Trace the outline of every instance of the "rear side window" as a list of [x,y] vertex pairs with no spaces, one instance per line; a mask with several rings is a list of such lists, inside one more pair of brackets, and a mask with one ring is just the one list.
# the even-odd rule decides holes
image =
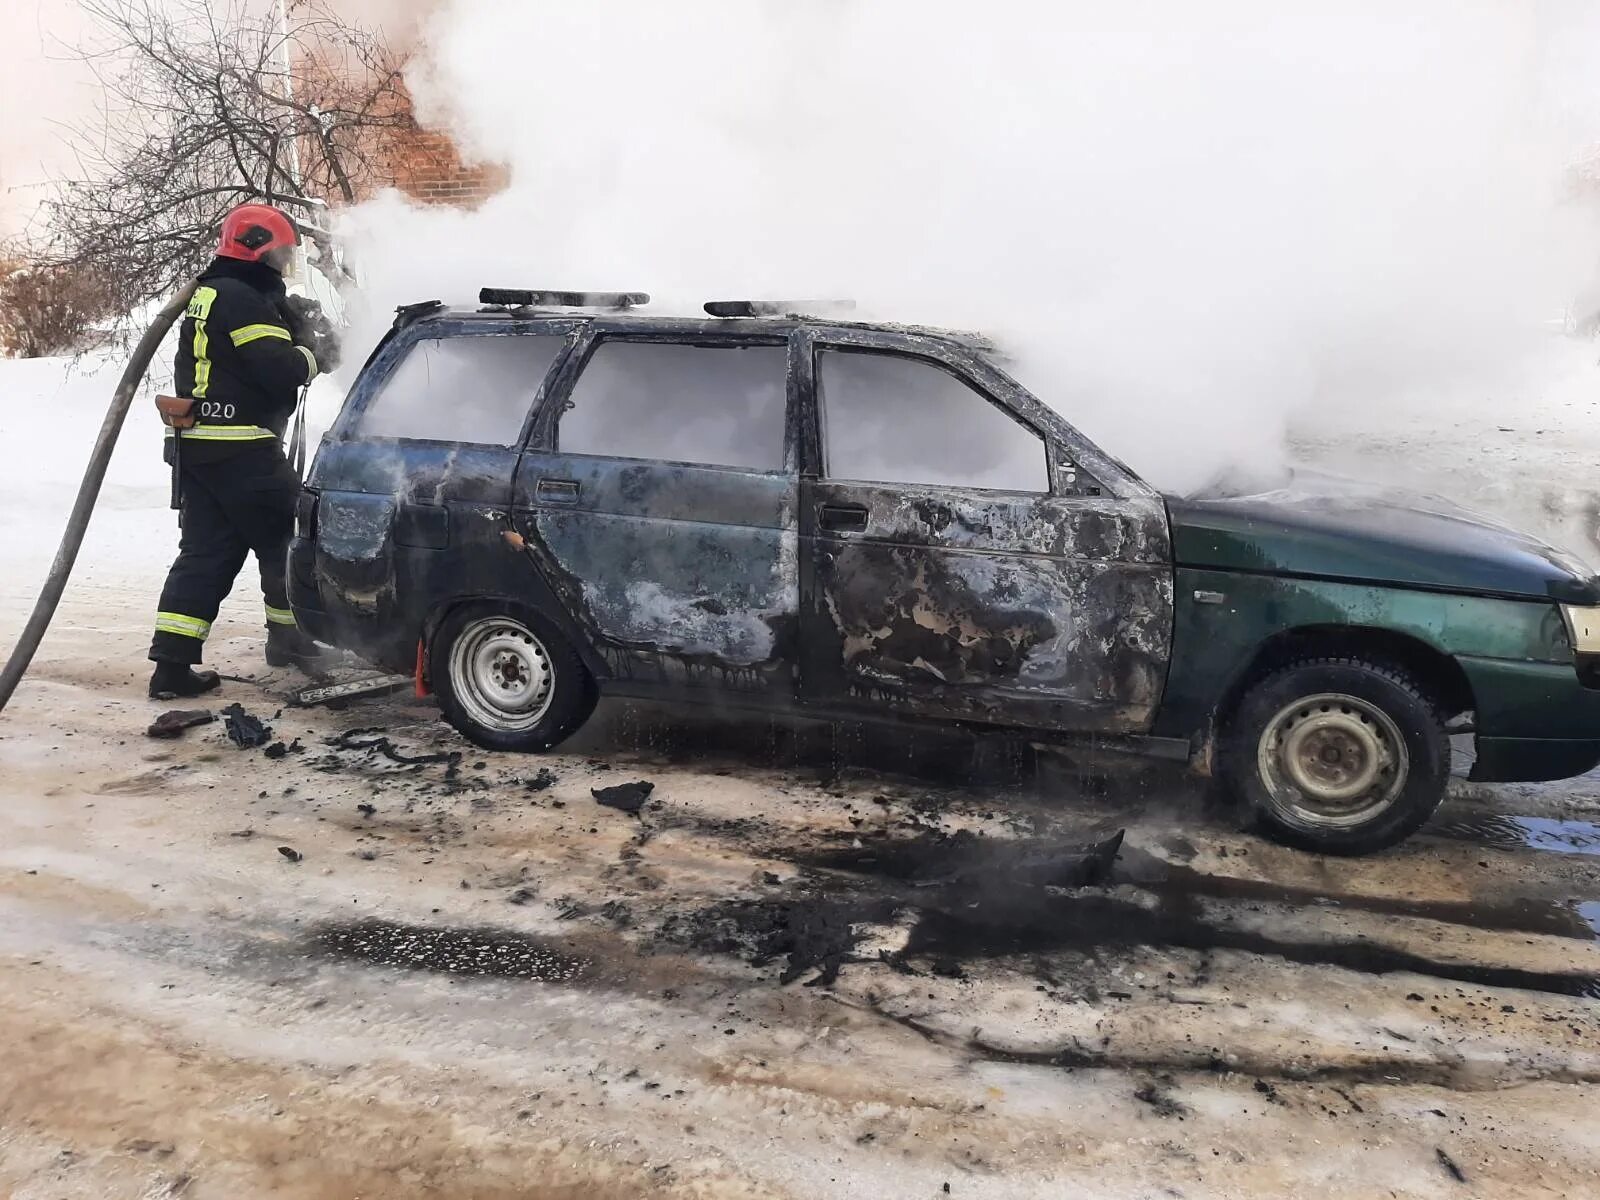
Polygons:
[[784,466],[787,354],[785,346],[715,346],[607,340],[597,346],[572,390],[569,409],[560,418],[557,440],[560,452],[779,471]]
[[499,336],[465,336],[424,340],[415,343],[366,407],[359,430],[366,436],[468,442],[505,446],[516,446],[534,397],[566,339],[560,334]]
[[884,353],[824,350],[817,357],[817,380],[829,479],[1045,493],[1051,490],[1044,440],[961,379],[929,360]]

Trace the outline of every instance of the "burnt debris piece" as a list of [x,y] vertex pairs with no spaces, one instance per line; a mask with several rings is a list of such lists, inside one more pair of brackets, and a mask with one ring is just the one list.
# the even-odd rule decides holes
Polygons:
[[663,928],[663,936],[707,953],[738,954],[755,966],[764,966],[780,958],[786,961],[778,981],[785,985],[814,970],[818,973],[805,986],[827,986],[836,980],[844,963],[856,960],[855,949],[864,936],[856,926],[887,922],[894,916],[895,902],[886,899],[836,900],[809,897],[791,900],[726,901],[684,916],[670,918]]
[[654,783],[647,781],[637,781],[608,787],[591,789],[591,793],[600,805],[616,809],[637,816],[654,789]]
[[1170,1090],[1174,1081],[1169,1077],[1163,1076],[1145,1083],[1134,1091],[1134,1099],[1150,1106],[1159,1117],[1175,1117],[1181,1120],[1185,1120],[1191,1110],[1174,1096]]
[[1443,1148],[1436,1148],[1436,1156],[1440,1166],[1451,1178],[1457,1182],[1463,1183],[1467,1182],[1467,1176],[1463,1170]]
[[304,856],[302,853],[292,847],[284,845],[277,848],[278,853],[290,863],[297,863],[303,860]]
[[147,737],[162,739],[178,738],[186,729],[213,722],[216,714],[206,708],[200,710],[171,710],[161,713],[157,718],[145,731]]
[[255,748],[266,744],[272,738],[272,728],[247,711],[238,702],[221,709],[227,736],[240,749]]
[[326,744],[340,750],[361,751],[375,751],[391,761],[404,765],[417,765],[435,763],[444,763],[454,767],[460,763],[462,756],[460,751],[443,751],[418,755],[408,754],[399,750],[387,736],[383,736],[381,727],[370,727],[349,730],[324,740]]
[[281,759],[292,753],[301,753],[305,747],[297,737],[290,744],[279,741],[267,746],[263,752],[267,758],[276,760]]
[[[900,953],[881,952],[872,958],[908,975],[923,973],[908,960],[919,958],[934,975],[959,980],[966,977],[961,958],[989,956],[989,950],[975,955],[962,937],[948,935],[947,926],[954,920],[984,944],[1005,942],[996,932],[1020,917],[1031,917],[1054,931],[1063,921],[1062,897],[1045,889],[1094,888],[1108,883],[1124,834],[1119,830],[1095,842],[993,839],[966,832],[879,843],[801,856],[802,865],[896,879],[894,889],[865,891],[839,876],[828,881],[823,895],[817,879],[800,885],[807,894],[720,903],[665,922],[662,936],[708,953],[738,955],[757,967],[784,958],[779,983],[789,983],[815,970],[807,986],[832,984],[846,963],[864,961],[856,951],[869,926],[895,923],[898,915],[916,918],[905,947]],[[767,872],[762,881],[776,886],[780,878]]]
[[413,676],[399,673],[368,675],[338,683],[322,683],[296,691],[293,703],[300,707],[327,704],[334,707],[342,707],[344,701],[389,693],[414,684]]

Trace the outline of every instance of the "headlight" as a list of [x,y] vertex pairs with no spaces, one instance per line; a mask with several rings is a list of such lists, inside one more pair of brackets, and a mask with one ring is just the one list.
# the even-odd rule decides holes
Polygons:
[[1560,607],[1574,654],[1600,654],[1600,607],[1589,606],[1561,605]]

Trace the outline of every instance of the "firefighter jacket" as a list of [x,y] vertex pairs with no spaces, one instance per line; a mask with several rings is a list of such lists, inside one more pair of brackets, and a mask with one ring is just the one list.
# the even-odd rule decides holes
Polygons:
[[218,257],[200,277],[180,329],[175,381],[179,395],[194,399],[195,426],[180,431],[188,461],[211,461],[263,442],[278,443],[297,405],[299,389],[319,373],[313,351],[295,343],[283,278],[268,265]]

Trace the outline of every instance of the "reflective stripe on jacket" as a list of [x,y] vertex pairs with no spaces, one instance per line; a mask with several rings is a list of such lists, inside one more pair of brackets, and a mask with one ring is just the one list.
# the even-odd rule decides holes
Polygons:
[[219,258],[202,275],[186,312],[179,336],[175,383],[180,395],[194,397],[196,425],[180,432],[185,442],[212,443],[216,453],[227,453],[230,444],[281,438],[298,399],[299,389],[317,374],[315,356],[294,342],[281,277],[267,265]]

